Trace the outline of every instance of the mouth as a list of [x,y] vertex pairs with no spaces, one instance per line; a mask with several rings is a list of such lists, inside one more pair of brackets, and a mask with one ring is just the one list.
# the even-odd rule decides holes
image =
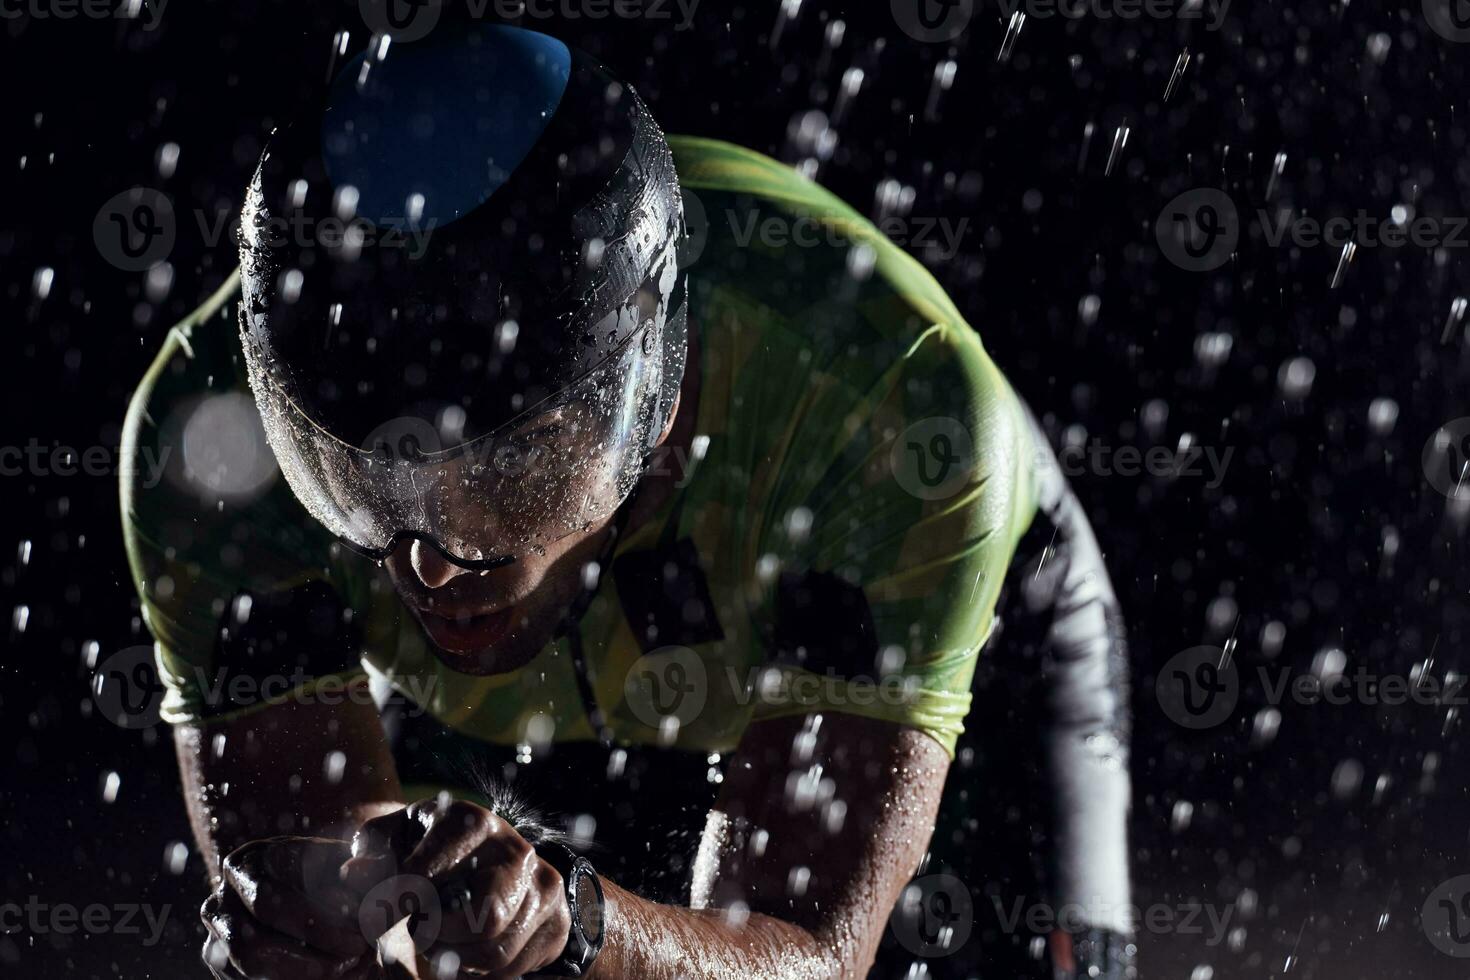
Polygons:
[[431,611],[415,605],[414,610],[430,640],[436,645],[450,653],[463,654],[477,653],[492,647],[505,636],[514,620],[515,605],[487,613],[473,613],[445,610]]

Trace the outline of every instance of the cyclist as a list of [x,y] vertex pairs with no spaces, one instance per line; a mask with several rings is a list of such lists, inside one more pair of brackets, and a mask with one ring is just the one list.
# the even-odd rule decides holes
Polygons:
[[[1122,625],[1095,539],[1028,412],[935,279],[835,196],[770,158],[712,139],[664,136],[635,92],[561,41],[513,27],[486,26],[364,52],[344,67],[318,110],[274,136],[245,194],[238,274],[171,333],[132,401],[124,440],[133,454],[182,447],[166,481],[122,484],[126,545],[156,651],[195,835],[215,871],[206,959],[218,975],[372,975],[390,922],[364,925],[369,893],[408,915],[414,945],[434,971],[619,977],[859,975],[875,961],[891,909],[901,908],[883,962],[953,952],[954,924],[898,925],[926,914],[924,885],[904,889],[925,858],[939,811],[980,805],[953,760],[1007,574],[1038,641],[1052,725],[1045,743],[1057,822],[1056,899],[1093,910],[1052,937],[1053,964],[1066,974],[1122,976],[1131,967],[1125,827],[1128,794]],[[506,798],[528,793],[566,814],[571,849]],[[822,235],[743,235],[740,229],[801,226]]]

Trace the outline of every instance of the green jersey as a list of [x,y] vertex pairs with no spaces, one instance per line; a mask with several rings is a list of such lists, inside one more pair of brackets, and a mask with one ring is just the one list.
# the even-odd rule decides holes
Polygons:
[[[918,728],[952,752],[969,708],[976,659],[994,624],[997,598],[1018,540],[1036,512],[1035,455],[1024,409],[972,329],[929,273],[842,201],[787,167],[751,151],[713,140],[672,137],[691,233],[685,257],[699,391],[694,440],[679,487],[655,517],[630,530],[587,582],[596,586],[579,620],[522,669],[489,677],[458,674],[440,661],[378,566],[338,546],[306,513],[274,468],[246,385],[235,312],[236,277],[172,331],[136,393],[127,417],[125,451],[171,462],[157,486],[124,480],[123,525],[131,566],[166,687],[163,715],[170,723],[199,722],[261,710],[286,691],[247,703],[220,696],[240,674],[285,673],[298,694],[367,674],[387,683],[458,735],[500,745],[611,739],[708,753],[729,751],[752,721],[813,711],[853,714]],[[307,587],[330,590],[353,641],[321,641],[323,651],[239,651],[230,636],[254,603]],[[209,445],[190,435],[202,413],[239,419],[238,433]]]

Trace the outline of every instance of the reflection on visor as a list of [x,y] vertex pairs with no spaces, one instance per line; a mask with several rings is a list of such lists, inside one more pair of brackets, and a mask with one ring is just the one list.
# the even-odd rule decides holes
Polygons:
[[589,374],[493,432],[465,444],[443,449],[441,431],[453,431],[452,418],[400,417],[377,428],[360,448],[344,443],[314,424],[278,385],[268,379],[252,378],[269,439],[290,485],[310,514],[356,550],[381,560],[405,537],[424,538],[454,562],[472,568],[494,567],[513,560],[506,555],[524,549],[536,550],[611,516],[636,485],[657,419],[663,361],[659,332],[664,318],[657,316],[633,333],[616,352]]

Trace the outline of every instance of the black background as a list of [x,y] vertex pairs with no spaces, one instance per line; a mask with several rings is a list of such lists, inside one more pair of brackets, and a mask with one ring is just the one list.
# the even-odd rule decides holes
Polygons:
[[[921,44],[899,31],[885,1],[848,5],[807,0],[773,45],[776,4],[702,2],[684,32],[667,21],[535,21],[593,53],[638,87],[667,131],[717,136],[795,160],[786,132],[795,114],[832,108],[841,71],[856,64],[867,74],[819,178],[865,212],[886,177],[915,187],[914,215],[970,219],[960,256],[931,266],[1056,439],[1071,425],[1109,445],[1174,446],[1183,435],[1233,456],[1223,482],[1085,472],[1072,479],[1093,517],[1129,618],[1135,665],[1135,855],[1139,904],[1234,903],[1250,888],[1259,900],[1236,949],[1181,930],[1145,931],[1139,940],[1145,977],[1220,977],[1445,977],[1464,970],[1424,938],[1418,910],[1439,881],[1470,870],[1460,711],[1418,704],[1282,705],[1279,737],[1253,749],[1252,720],[1268,699],[1256,667],[1307,672],[1320,649],[1341,647],[1350,668],[1403,675],[1432,656],[1431,675],[1465,670],[1465,516],[1425,481],[1420,452],[1437,426],[1465,414],[1466,338],[1460,325],[1440,339],[1455,298],[1468,292],[1465,248],[1362,247],[1334,290],[1337,249],[1274,247],[1248,228],[1232,261],[1212,273],[1183,272],[1160,255],[1153,224],[1168,200],[1191,187],[1223,187],[1245,214],[1265,206],[1274,158],[1287,160],[1268,201],[1319,217],[1386,214],[1397,204],[1444,219],[1467,214],[1465,97],[1470,46],[1435,34],[1418,5],[1234,3],[1218,32],[1201,20],[1029,18],[1008,61],[997,60],[1006,19],[988,2],[953,44]],[[6,16],[3,60],[3,293],[4,445],[116,446],[127,398],[171,324],[219,284],[234,263],[230,239],[207,245],[190,213],[229,214],[269,132],[325,77],[334,30],[366,38],[357,6],[290,2],[170,4],[155,31],[130,21]],[[85,642],[107,653],[145,639],[123,559],[113,478],[26,473],[3,477],[3,609],[29,607],[26,629],[11,629],[0,663],[4,830],[0,852],[0,901],[172,905],[164,943],[148,949],[132,935],[0,936],[0,976],[197,976],[199,858],[178,876],[164,866],[166,844],[189,839],[167,731],[125,732],[89,714]],[[181,216],[168,298],[145,299],[142,275],[112,268],[93,244],[92,221],[106,199],[135,184],[164,190]],[[1169,721],[1154,694],[1155,673],[1177,651],[1235,636],[1241,703],[1222,726],[1193,732]],[[1296,356],[1316,367],[1309,395],[1287,398],[1277,372]],[[924,112],[936,62],[954,56],[958,74],[932,120]],[[1227,333],[1234,345],[1223,365],[1204,364],[1195,346],[1206,333]],[[1368,428],[1372,399],[1393,398],[1400,415],[1387,435]],[[1362,765],[1362,787],[1334,795],[1332,774],[1349,759]],[[1145,433],[1139,413],[1152,398],[1169,405],[1163,433]],[[170,140],[182,149],[176,174],[160,179],[155,154]],[[1285,624],[1285,644],[1272,660],[1259,638],[1270,620]],[[38,267],[55,269],[49,297],[37,300],[31,285]],[[1167,104],[1162,96],[1185,48],[1193,59]],[[822,39],[832,17],[847,22],[843,42],[829,52]],[[1110,175],[1103,172],[1119,125],[1130,131]],[[1032,745],[1000,741],[993,751],[1028,760]],[[102,802],[103,778],[121,775],[116,802]],[[1078,314],[1085,296],[1100,302],[1095,322]]]

